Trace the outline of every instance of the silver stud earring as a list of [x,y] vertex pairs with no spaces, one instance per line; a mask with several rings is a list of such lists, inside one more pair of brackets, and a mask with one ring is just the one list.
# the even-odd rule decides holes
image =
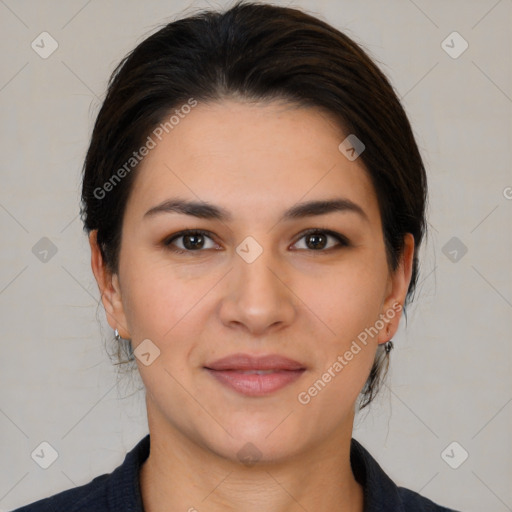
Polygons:
[[119,333],[118,329],[115,329],[115,338],[117,342],[121,342],[123,340],[127,340],[125,341],[131,342],[131,339],[127,338],[126,339],[121,337]]

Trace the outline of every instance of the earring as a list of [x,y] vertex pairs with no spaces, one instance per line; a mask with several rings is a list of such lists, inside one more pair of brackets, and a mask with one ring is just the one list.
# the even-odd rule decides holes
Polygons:
[[391,339],[384,344],[384,349],[387,355],[394,347],[394,345]]
[[123,338],[121,337],[118,331],[118,329],[115,329],[115,338],[117,342],[119,342],[125,338]]

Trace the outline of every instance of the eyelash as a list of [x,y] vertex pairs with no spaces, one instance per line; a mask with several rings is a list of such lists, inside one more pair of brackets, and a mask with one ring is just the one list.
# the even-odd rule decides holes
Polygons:
[[[302,232],[300,236],[295,243],[296,243],[303,238],[310,235],[323,234],[330,236],[338,241],[338,245],[329,249],[311,250],[306,249],[307,252],[312,252],[327,253],[333,250],[338,250],[344,247],[348,247],[351,245],[348,239],[339,233],[328,229],[320,228],[313,228]],[[164,241],[164,246],[169,248],[173,252],[177,254],[187,254],[204,252],[204,249],[192,250],[185,250],[174,247],[171,246],[173,242],[178,239],[188,235],[200,235],[208,237],[213,241],[212,234],[207,231],[199,229],[191,229],[185,230],[176,233]]]

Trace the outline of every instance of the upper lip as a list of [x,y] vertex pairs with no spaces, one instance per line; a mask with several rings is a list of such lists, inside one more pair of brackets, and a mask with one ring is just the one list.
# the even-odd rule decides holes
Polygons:
[[261,356],[252,356],[249,354],[238,353],[224,357],[206,365],[205,368],[219,371],[226,370],[305,370],[304,365],[294,360],[277,354],[273,354]]

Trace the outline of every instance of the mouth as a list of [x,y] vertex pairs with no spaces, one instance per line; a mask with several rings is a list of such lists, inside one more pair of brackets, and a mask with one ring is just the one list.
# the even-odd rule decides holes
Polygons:
[[294,382],[306,371],[306,367],[297,361],[275,354],[264,356],[253,356],[246,354],[234,354],[208,364],[204,368],[216,381],[238,393],[248,396],[264,396],[275,392]]

